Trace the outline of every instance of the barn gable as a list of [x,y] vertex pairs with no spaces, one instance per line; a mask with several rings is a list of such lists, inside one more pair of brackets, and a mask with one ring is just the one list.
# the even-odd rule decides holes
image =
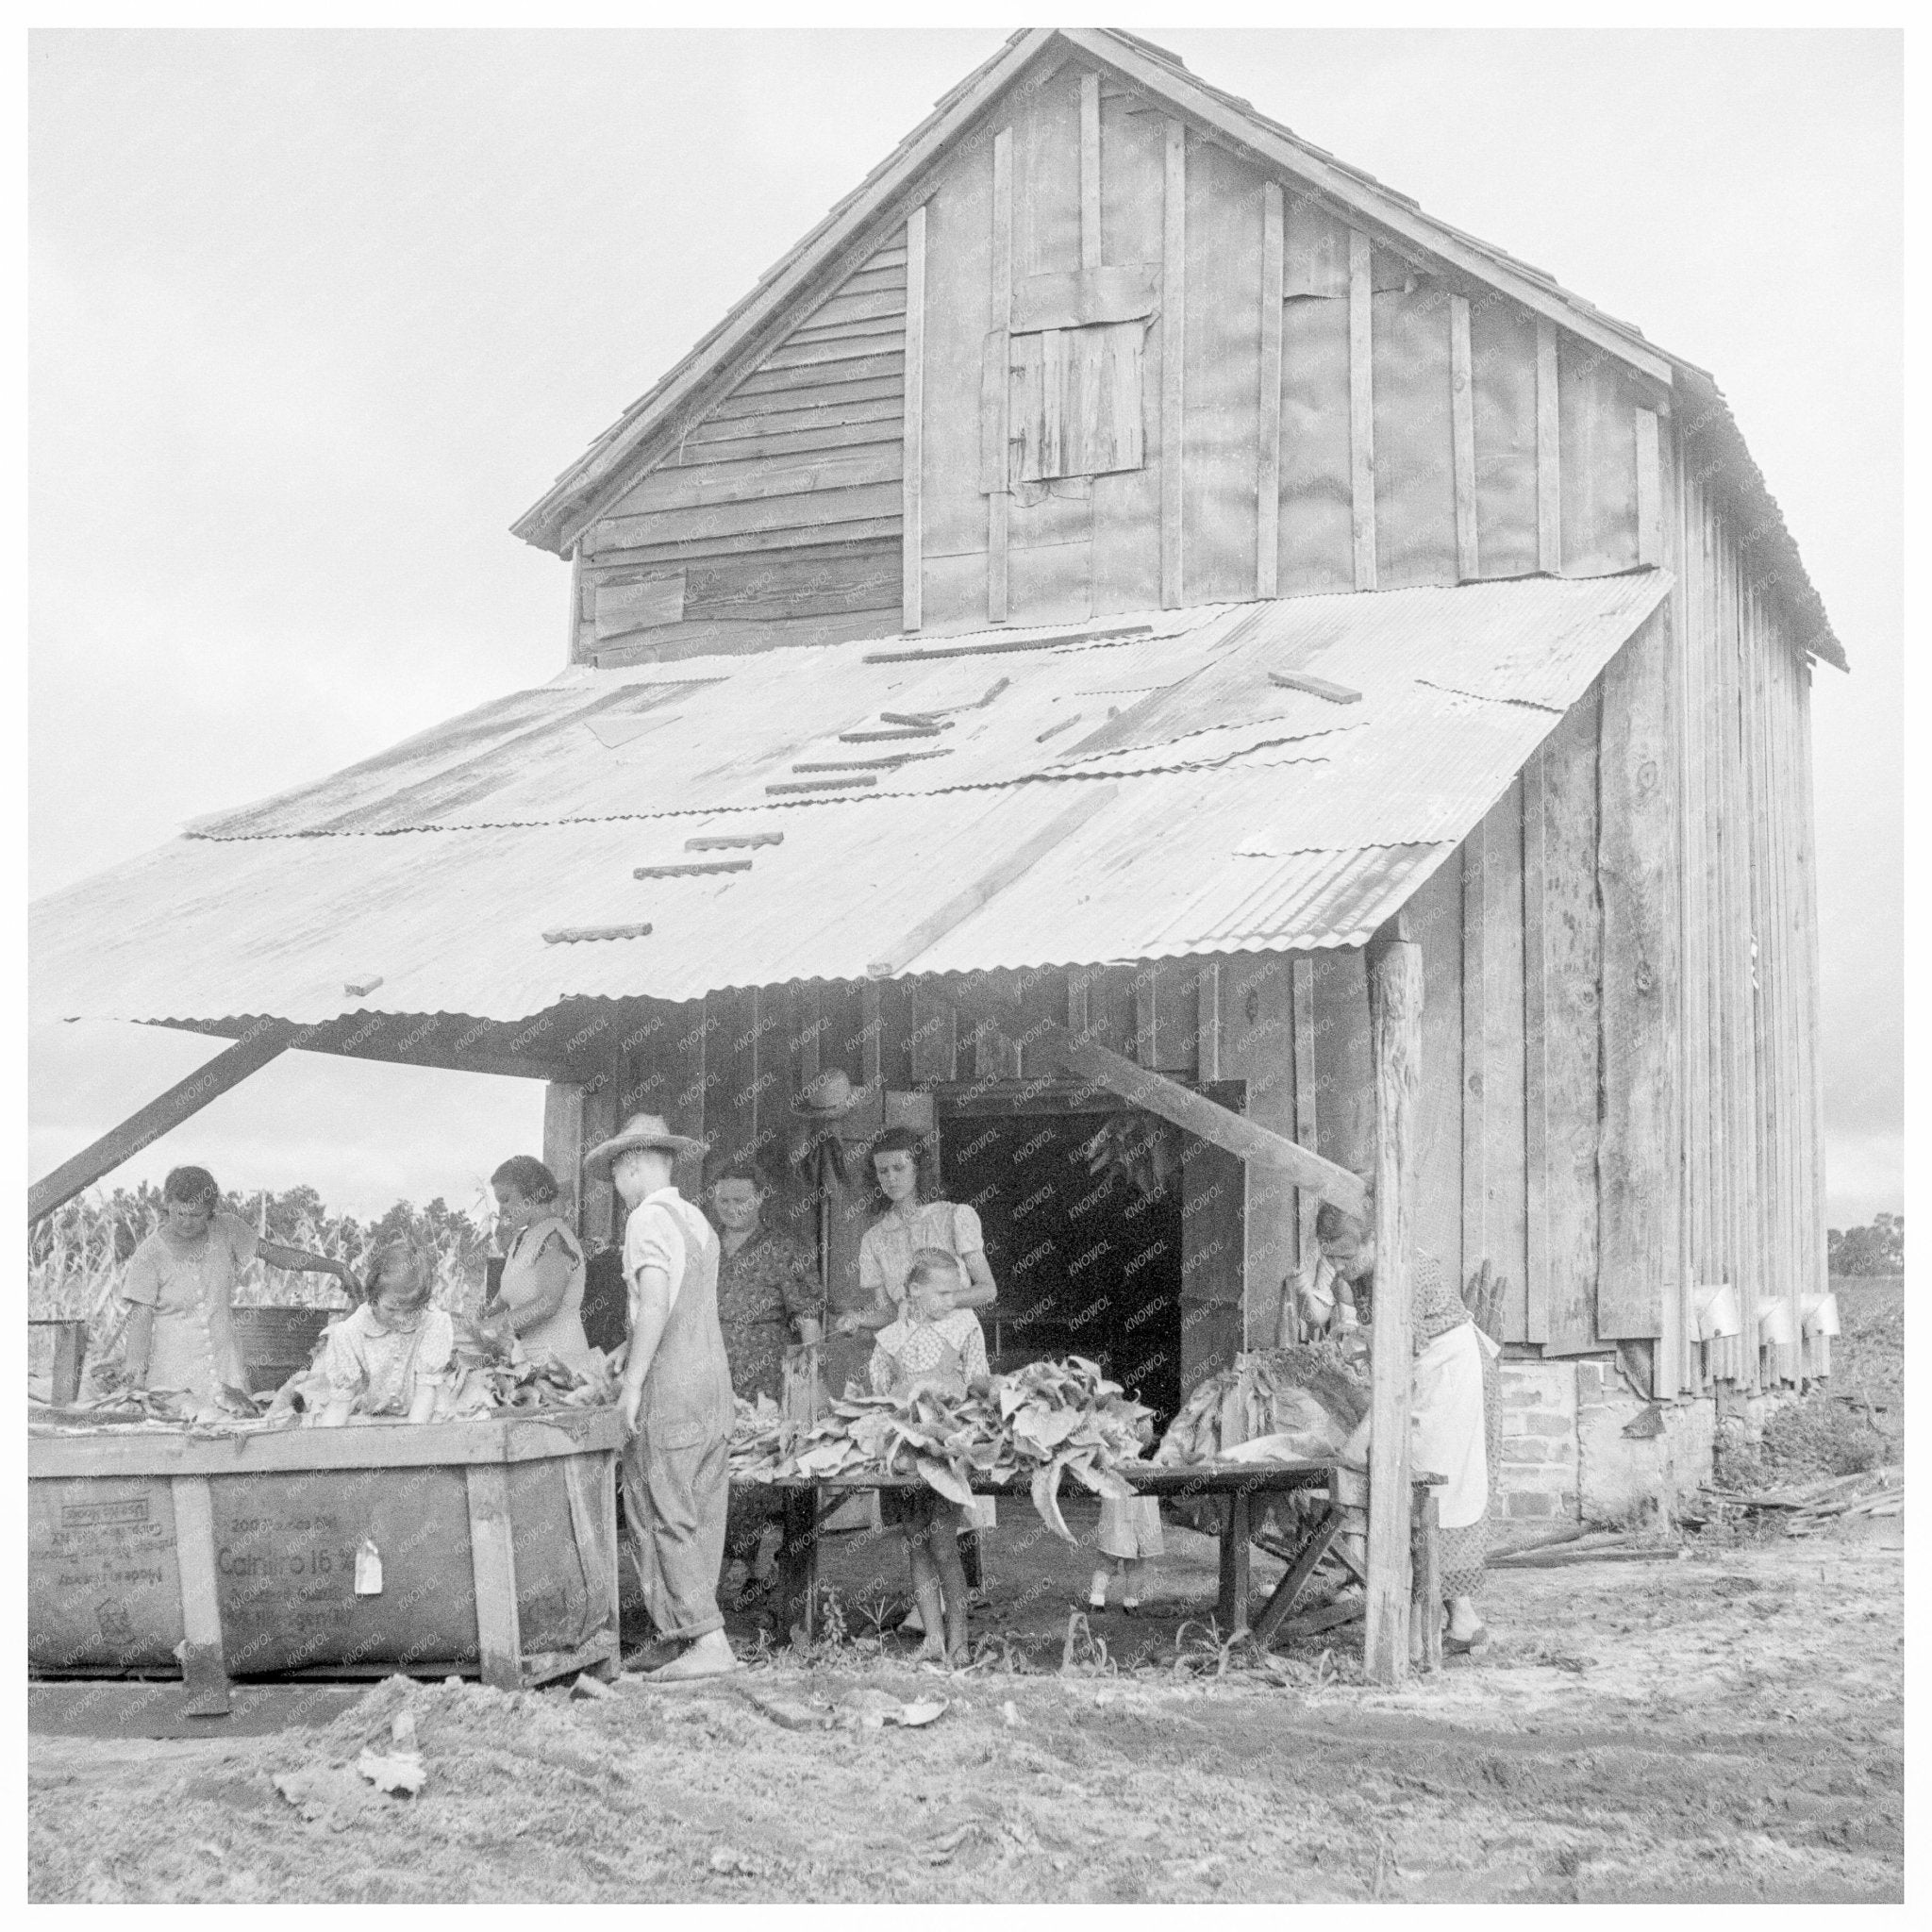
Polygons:
[[[577,558],[575,659],[610,665],[912,630],[1081,620],[1131,609],[1546,574],[1594,575],[1664,561],[1663,473],[1677,463],[1726,483],[1816,655],[1841,659],[1789,541],[1709,382],[1524,264],[1460,236],[1126,34],[1024,33],[969,79],[522,520],[518,533]],[[1674,392],[1703,384],[1694,422],[1678,424]]]

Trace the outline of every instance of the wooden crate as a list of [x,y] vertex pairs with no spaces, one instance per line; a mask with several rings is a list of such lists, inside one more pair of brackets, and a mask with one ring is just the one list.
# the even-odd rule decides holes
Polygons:
[[88,1324],[80,1320],[28,1320],[29,1360],[28,1371],[30,1395],[55,1405],[70,1404],[77,1398],[88,1337]]
[[[37,1435],[29,1439],[29,1670],[47,1675],[109,1675],[180,1670],[198,1713],[226,1710],[230,1677],[256,1674],[475,1674],[505,1690],[591,1668],[611,1675],[618,1659],[618,1577],[614,1462],[624,1441],[620,1416],[606,1407],[513,1419],[216,1436],[183,1431]],[[373,1546],[381,1575],[375,1580],[364,1546]]]

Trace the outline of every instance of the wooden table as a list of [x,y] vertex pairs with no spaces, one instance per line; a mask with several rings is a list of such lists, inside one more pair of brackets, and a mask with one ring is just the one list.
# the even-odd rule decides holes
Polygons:
[[[1187,1466],[1134,1465],[1118,1470],[1139,1494],[1172,1500],[1220,1498],[1218,1618],[1230,1638],[1245,1635],[1265,1648],[1293,1610],[1324,1556],[1333,1548],[1353,1570],[1358,1567],[1339,1541],[1350,1511],[1366,1509],[1366,1478],[1361,1471],[1333,1460],[1286,1460],[1263,1463],[1216,1462]],[[815,1635],[819,1531],[825,1519],[851,1491],[913,1490],[924,1484],[909,1476],[841,1476],[820,1481],[789,1477],[743,1487],[776,1490],[783,1497],[785,1540],[780,1555],[779,1610],[782,1629],[803,1627],[808,1639]],[[1289,1558],[1287,1570],[1257,1617],[1249,1618],[1252,1528],[1255,1500],[1304,1491],[1321,1491],[1327,1505]],[[1440,1566],[1435,1490],[1442,1478],[1419,1472],[1412,1480],[1411,1536],[1412,1591],[1419,1607],[1440,1599]],[[1441,1661],[1441,1610],[1421,1616],[1424,1669],[1434,1670]],[[1031,1502],[1024,1485],[976,1480],[971,1487],[976,1494]]]

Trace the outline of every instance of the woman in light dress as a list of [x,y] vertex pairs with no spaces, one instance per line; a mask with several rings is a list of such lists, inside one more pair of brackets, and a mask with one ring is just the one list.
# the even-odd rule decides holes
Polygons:
[[524,1155],[503,1162],[490,1180],[499,1209],[498,1234],[506,1254],[497,1295],[485,1315],[506,1309],[526,1357],[553,1357],[575,1372],[589,1373],[591,1354],[581,1319],[587,1263],[577,1237],[560,1212],[560,1190],[555,1175],[542,1161]]
[[163,1186],[164,1220],[131,1256],[118,1293],[126,1309],[122,1368],[131,1388],[184,1392],[193,1404],[244,1405],[248,1379],[232,1334],[231,1307],[238,1279],[253,1259],[285,1270],[332,1274],[355,1296],[359,1291],[347,1263],[265,1239],[240,1216],[224,1208],[218,1184],[205,1168],[185,1165],[169,1172]]

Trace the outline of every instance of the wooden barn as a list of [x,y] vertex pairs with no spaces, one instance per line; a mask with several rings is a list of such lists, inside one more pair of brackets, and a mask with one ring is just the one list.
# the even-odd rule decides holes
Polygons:
[[[1167,1407],[1203,1373],[1274,1338],[1317,1203],[1377,1167],[1385,1227],[1464,1277],[1486,1262],[1504,1278],[1508,1510],[1561,1516],[1702,1475],[1721,1407],[1828,1369],[1808,705],[1812,664],[1845,662],[1790,539],[1713,380],[1528,266],[1446,225],[1129,34],[1025,31],[965,81],[562,476],[515,530],[570,563],[570,658],[558,675],[313,785],[201,822],[164,848],[39,903],[33,917],[38,1009],[181,1025],[238,1041],[228,1055],[34,1191],[40,1212],[287,1046],[545,1080],[547,1157],[563,1172],[626,1110],[649,1106],[722,1149],[757,1147],[817,1201],[835,1301],[855,1301],[861,1142],[883,1121],[931,1123],[948,1193],[979,1203],[1000,1291],[996,1352],[1101,1354]],[[797,1094],[837,1070],[858,1101],[834,1125],[801,1121]],[[579,1211],[593,1239],[612,1236],[610,1194],[587,1186]],[[1131,1172],[1167,1160],[1176,1183],[1150,1193]]]

